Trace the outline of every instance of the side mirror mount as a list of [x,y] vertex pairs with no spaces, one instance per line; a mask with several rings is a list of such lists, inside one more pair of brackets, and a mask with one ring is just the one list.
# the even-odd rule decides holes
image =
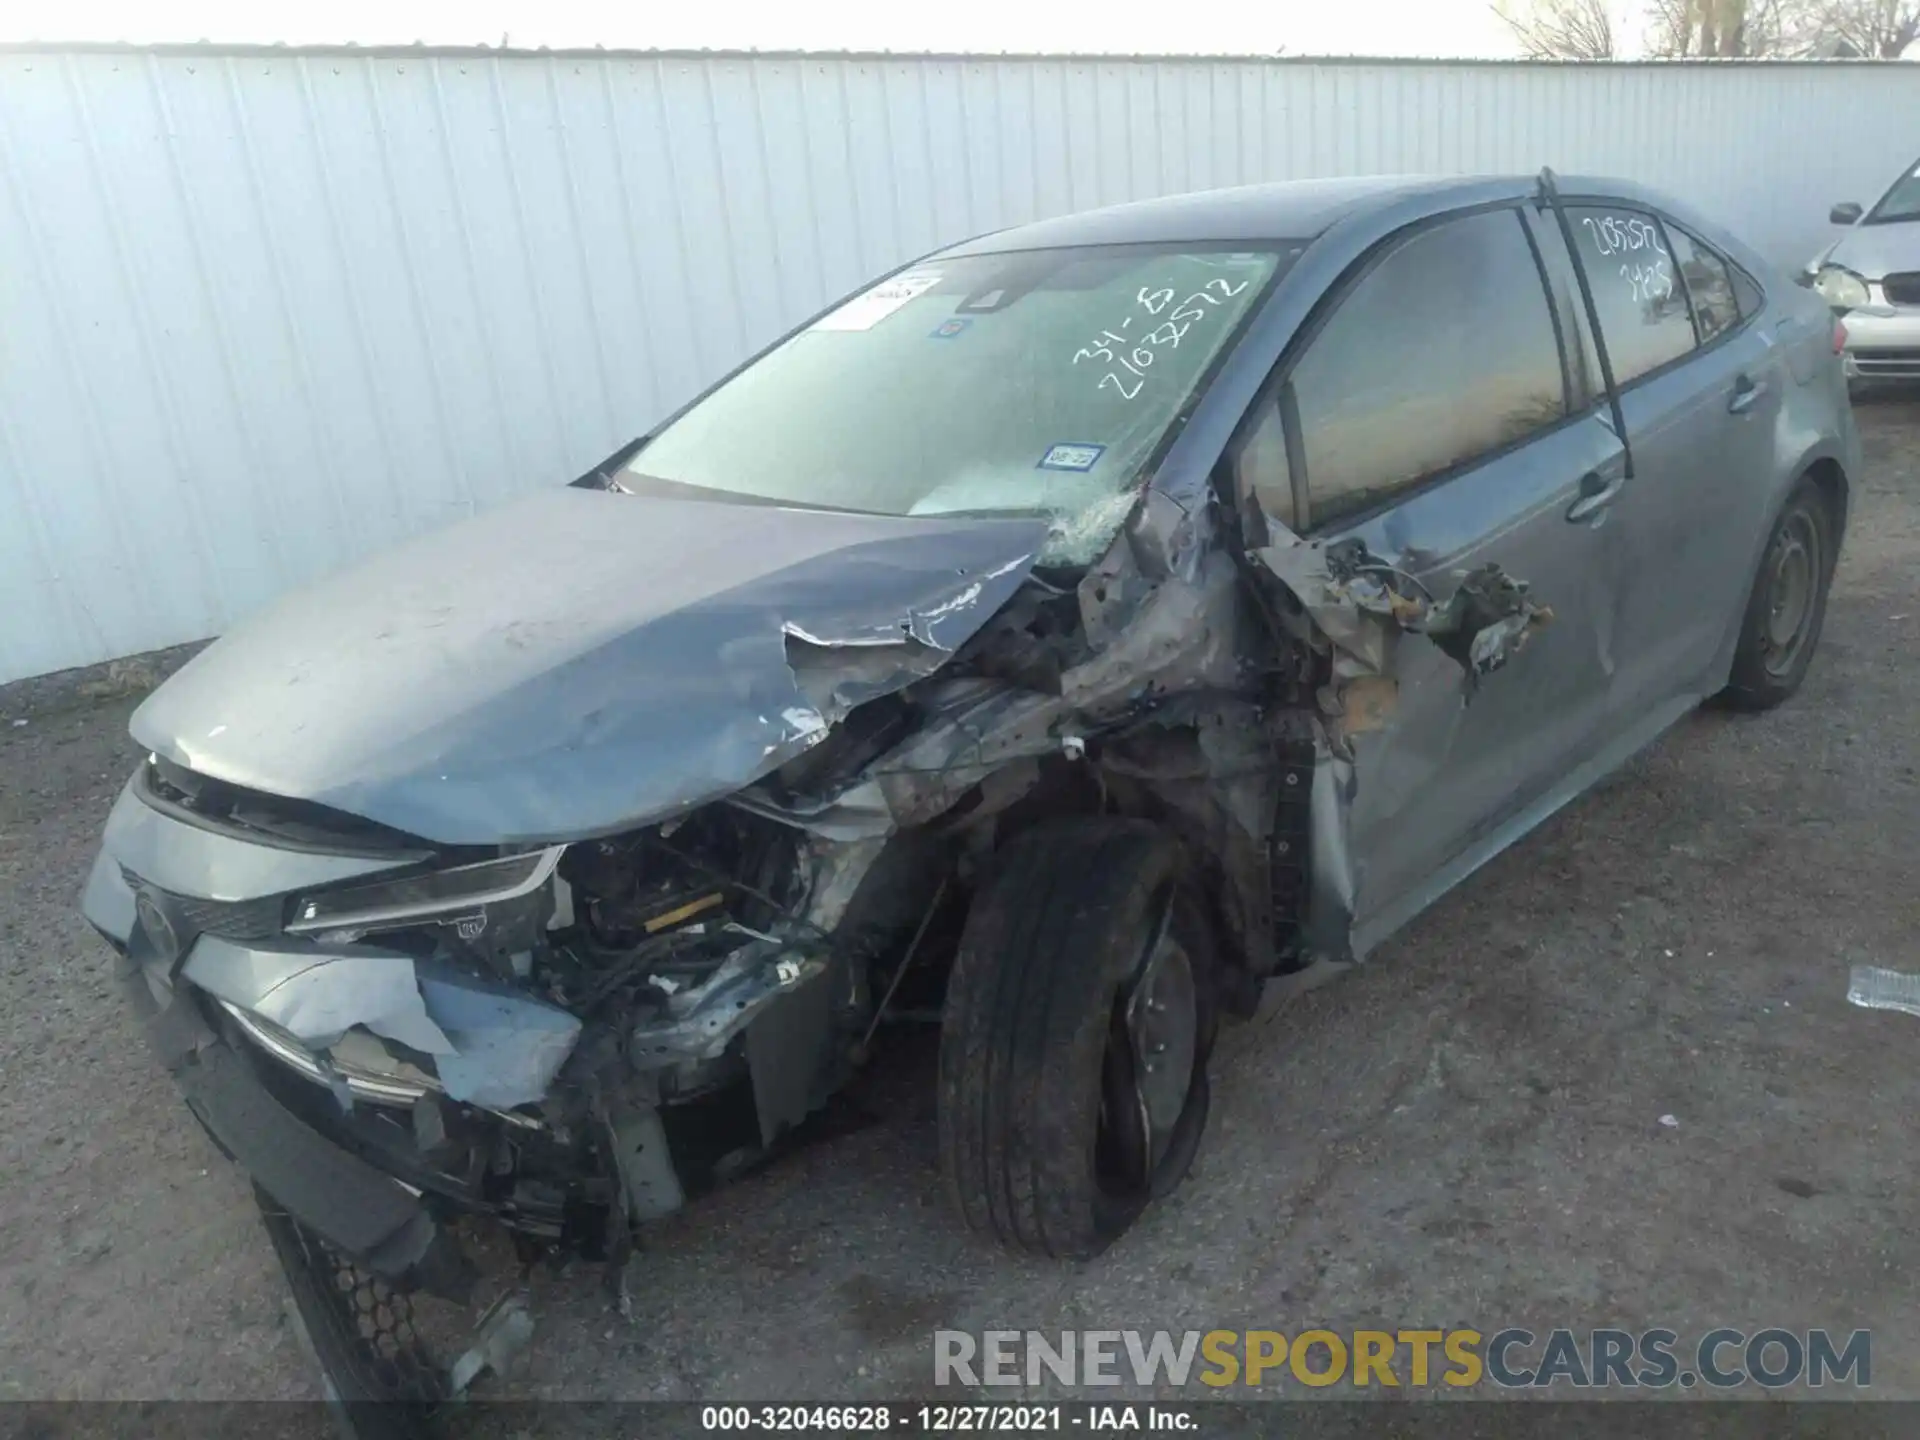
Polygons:
[[1855,202],[1845,202],[1832,207],[1829,217],[1831,224],[1850,226],[1858,222],[1864,213],[1861,205]]

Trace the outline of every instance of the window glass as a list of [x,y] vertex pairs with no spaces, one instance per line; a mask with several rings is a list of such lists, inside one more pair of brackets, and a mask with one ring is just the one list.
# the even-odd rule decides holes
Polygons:
[[1916,165],[1913,169],[1896,181],[1866,215],[1862,223],[1870,225],[1905,222],[1920,219],[1920,165]]
[[1280,407],[1272,398],[1262,405],[1260,417],[1242,442],[1234,463],[1234,477],[1238,494],[1251,494],[1265,515],[1291,528],[1298,529],[1290,469],[1288,462]]
[[1448,222],[1414,234],[1368,271],[1344,299],[1290,374],[1297,402],[1306,480],[1314,525],[1373,507],[1399,490],[1556,422],[1566,413],[1562,369],[1552,320],[1535,257],[1516,211],[1497,210]]
[[1742,318],[1751,318],[1761,310],[1764,304],[1764,295],[1757,282],[1744,270],[1735,265],[1730,267],[1740,311]]
[[1551,210],[1534,212],[1532,231],[1551,290],[1558,301],[1563,319],[1562,349],[1567,353],[1570,386],[1569,407],[1576,412],[1600,401],[1606,391],[1573,264],[1561,227]]
[[1042,564],[1086,564],[1110,542],[1132,507],[1150,461],[1272,280],[1298,254],[1298,246],[1237,250],[1155,245],[1070,248],[935,258],[876,284],[769,351],[688,409],[639,451],[618,479],[622,490],[657,493],[699,491],[896,516],[1009,514],[1045,516],[1052,525]]
[[1687,301],[1662,230],[1649,214],[1621,207],[1568,207],[1577,252],[1587,273],[1616,384],[1622,385],[1692,350],[1696,341]]
[[1692,304],[1700,343],[1704,344],[1739,324],[1740,310],[1727,265],[1716,253],[1677,228],[1668,224],[1666,232]]

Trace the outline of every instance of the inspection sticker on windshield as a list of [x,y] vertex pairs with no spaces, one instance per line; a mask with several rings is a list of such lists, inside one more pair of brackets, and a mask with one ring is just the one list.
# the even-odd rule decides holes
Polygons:
[[1047,451],[1036,468],[1062,471],[1081,472],[1090,471],[1099,460],[1105,449],[1104,445],[1090,444],[1056,444]]
[[942,276],[936,271],[916,271],[881,282],[822,318],[810,328],[816,331],[864,331],[941,282]]
[[964,333],[972,324],[971,320],[966,318],[950,318],[942,323],[931,332],[929,338],[940,339],[953,339]]

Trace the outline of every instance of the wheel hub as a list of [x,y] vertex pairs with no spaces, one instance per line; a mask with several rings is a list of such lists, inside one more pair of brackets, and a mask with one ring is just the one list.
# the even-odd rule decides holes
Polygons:
[[1776,675],[1789,671],[1798,654],[1814,607],[1818,576],[1818,541],[1808,517],[1794,514],[1784,528],[1776,546],[1768,591],[1768,607],[1764,634],[1767,670]]

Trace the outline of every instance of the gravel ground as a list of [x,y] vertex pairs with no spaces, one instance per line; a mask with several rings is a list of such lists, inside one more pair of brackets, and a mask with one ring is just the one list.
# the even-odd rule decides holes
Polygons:
[[[933,1328],[1530,1326],[1871,1327],[1877,1395],[1920,1397],[1920,1241],[1911,1224],[1920,1022],[1844,1003],[1851,963],[1916,968],[1920,668],[1920,399],[1863,403],[1869,460],[1821,651],[1803,694],[1769,717],[1703,713],[1454,893],[1355,974],[1226,1034],[1216,1061],[1215,1118],[1195,1175],[1104,1259],[1070,1268],[1011,1260],[968,1240],[946,1208],[934,1167],[928,1037],[897,1050],[871,1096],[877,1123],[808,1148],[683,1213],[654,1233],[635,1272],[633,1323],[613,1316],[593,1267],[535,1279],[539,1335],[507,1394],[590,1398],[855,1399],[925,1391]],[[135,758],[124,723],[148,675],[136,665],[85,688],[42,683],[0,692],[0,1359],[0,1398],[293,1398],[315,1393],[248,1190],[198,1130],[138,1038],[74,902],[110,801]]]

